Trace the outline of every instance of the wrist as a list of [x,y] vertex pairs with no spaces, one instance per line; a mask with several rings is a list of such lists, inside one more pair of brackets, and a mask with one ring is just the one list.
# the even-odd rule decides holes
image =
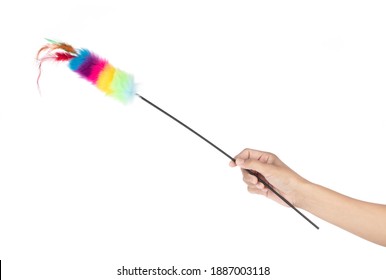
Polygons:
[[305,210],[309,207],[307,207],[307,203],[309,203],[310,197],[310,195],[316,187],[316,185],[304,179],[299,182],[296,188],[296,191],[294,205],[295,206],[304,210]]

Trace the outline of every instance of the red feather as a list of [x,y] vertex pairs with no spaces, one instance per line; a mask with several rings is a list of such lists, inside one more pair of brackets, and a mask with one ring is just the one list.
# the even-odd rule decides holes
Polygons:
[[[63,62],[68,61],[72,59],[77,56],[77,51],[72,46],[65,43],[57,42],[55,42],[51,40],[49,40],[51,43],[44,46],[39,50],[36,56],[36,58],[39,64],[38,69],[39,67],[39,72],[37,80],[37,85],[40,93],[40,90],[39,81],[41,74],[41,70],[43,62],[50,61],[54,61]],[[40,54],[43,53],[43,55]]]
[[39,72],[37,80],[37,84],[40,94],[40,89],[39,82],[41,74],[41,71],[42,63],[48,60],[53,60],[61,62],[66,61],[68,61],[75,57],[76,56],[66,52],[57,52],[54,54],[47,53],[44,57],[40,58],[38,58],[39,64]]
[[56,54],[55,60],[58,61],[66,61],[70,60],[76,56],[73,55],[68,53],[64,53],[65,52],[61,53],[56,53],[55,56]]

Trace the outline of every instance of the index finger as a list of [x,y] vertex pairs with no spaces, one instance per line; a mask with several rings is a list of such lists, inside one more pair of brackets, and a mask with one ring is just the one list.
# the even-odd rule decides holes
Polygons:
[[236,161],[238,159],[246,160],[251,158],[258,159],[260,158],[263,153],[263,152],[256,150],[245,148],[244,150],[234,157],[232,161],[228,164],[232,167],[233,167],[237,166]]
[[264,152],[257,150],[249,149],[247,148],[245,149],[237,155],[236,154],[235,159],[239,158],[244,160],[249,159],[259,159],[262,155],[266,154]]

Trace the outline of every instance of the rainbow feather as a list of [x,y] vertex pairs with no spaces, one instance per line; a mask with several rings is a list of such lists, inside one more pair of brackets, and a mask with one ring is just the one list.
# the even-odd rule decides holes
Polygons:
[[50,43],[42,47],[38,52],[36,57],[39,63],[39,74],[37,82],[38,86],[41,72],[42,63],[46,61],[57,61],[61,62],[68,61],[70,69],[78,74],[83,78],[95,85],[102,91],[108,95],[115,98],[124,103],[126,103],[132,99],[135,95],[135,85],[133,76],[121,70],[116,68],[106,60],[86,49],[76,49],[65,43],[48,40]]

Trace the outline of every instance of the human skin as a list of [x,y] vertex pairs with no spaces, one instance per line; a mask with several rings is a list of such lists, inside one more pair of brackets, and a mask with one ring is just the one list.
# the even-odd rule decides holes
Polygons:
[[326,221],[369,241],[373,242],[382,246],[386,246],[386,205],[379,204],[363,201],[349,197],[317,184],[315,184],[305,179],[290,168],[275,155],[271,153],[249,149],[245,149],[235,157],[235,162],[230,162],[231,167],[240,166],[244,181],[248,187],[248,191],[255,194],[263,195],[283,205],[287,206],[286,204],[252,175],[247,172],[246,169],[254,170],[262,174],[273,187],[283,196],[296,207],[304,210]]

